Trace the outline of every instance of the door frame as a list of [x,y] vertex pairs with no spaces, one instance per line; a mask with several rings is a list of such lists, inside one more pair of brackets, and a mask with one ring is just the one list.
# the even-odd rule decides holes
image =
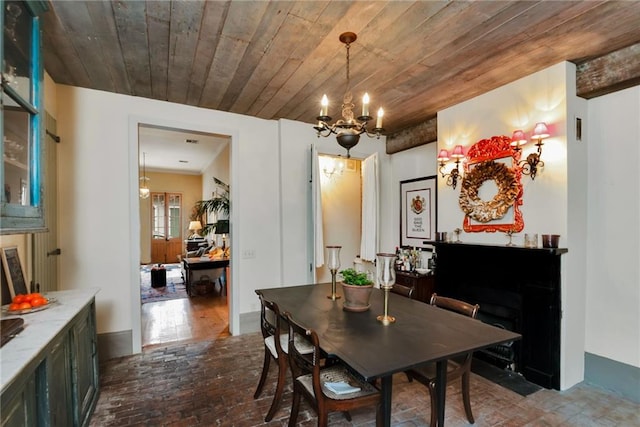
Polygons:
[[[215,123],[193,123],[177,121],[164,118],[135,115],[129,115],[129,183],[130,187],[129,196],[129,222],[130,236],[140,236],[139,161],[138,162],[139,150],[138,126],[143,125],[158,126],[224,135],[230,137],[230,200],[239,200],[238,189],[239,174],[238,156],[234,154],[239,151],[239,128],[230,129]],[[141,257],[140,238],[130,239],[129,252],[130,289],[131,315],[131,321],[132,327],[131,334],[132,354],[142,352],[141,313],[141,299],[139,287],[139,277],[140,273],[139,264]],[[231,335],[240,335],[239,302],[238,290],[241,279],[241,274],[238,268],[238,263],[232,261],[229,267],[233,281],[228,284],[229,330]],[[241,231],[238,226],[230,235],[231,260],[237,257],[233,249],[238,247]],[[231,223],[238,224],[239,214],[232,208],[230,214]]]

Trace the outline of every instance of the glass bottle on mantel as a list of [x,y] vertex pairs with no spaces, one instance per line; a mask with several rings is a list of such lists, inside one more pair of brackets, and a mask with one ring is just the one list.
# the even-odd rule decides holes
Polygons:
[[435,250],[432,253],[432,255],[428,262],[428,268],[433,272],[435,271],[437,263],[437,254]]

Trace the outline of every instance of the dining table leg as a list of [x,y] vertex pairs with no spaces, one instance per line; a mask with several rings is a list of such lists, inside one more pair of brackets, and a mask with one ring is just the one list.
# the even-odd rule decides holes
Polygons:
[[388,375],[381,378],[381,390],[382,420],[382,427],[391,427],[391,417],[392,395],[392,376]]
[[447,377],[447,360],[441,360],[436,363],[436,393],[437,409],[437,426],[444,426],[445,408],[446,389]]

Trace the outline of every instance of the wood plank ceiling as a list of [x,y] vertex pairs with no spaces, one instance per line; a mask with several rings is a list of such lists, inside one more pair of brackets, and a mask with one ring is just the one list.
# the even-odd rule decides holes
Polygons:
[[[623,77],[614,77],[616,89],[639,83],[640,2],[632,1],[212,1],[54,1],[43,19],[45,68],[56,83],[180,103],[270,119],[284,118],[312,123],[319,112],[319,99],[326,92],[331,102],[329,112],[336,120],[340,114],[340,105],[346,86],[346,48],[337,39],[342,32],[353,31],[359,36],[350,48],[352,88],[357,107],[365,89],[371,96],[372,111],[383,105],[387,134],[423,125],[439,111],[567,59],[581,65],[618,50],[618,64],[629,69]],[[621,74],[601,66],[587,78],[586,85],[605,79],[592,93],[606,93],[610,75]]]

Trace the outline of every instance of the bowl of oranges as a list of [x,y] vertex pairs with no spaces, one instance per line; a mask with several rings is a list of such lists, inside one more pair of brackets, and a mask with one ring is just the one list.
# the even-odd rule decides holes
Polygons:
[[17,294],[12,300],[11,304],[3,307],[8,314],[25,314],[43,310],[50,307],[50,305],[56,300],[53,298],[48,298],[37,292],[24,294]]

